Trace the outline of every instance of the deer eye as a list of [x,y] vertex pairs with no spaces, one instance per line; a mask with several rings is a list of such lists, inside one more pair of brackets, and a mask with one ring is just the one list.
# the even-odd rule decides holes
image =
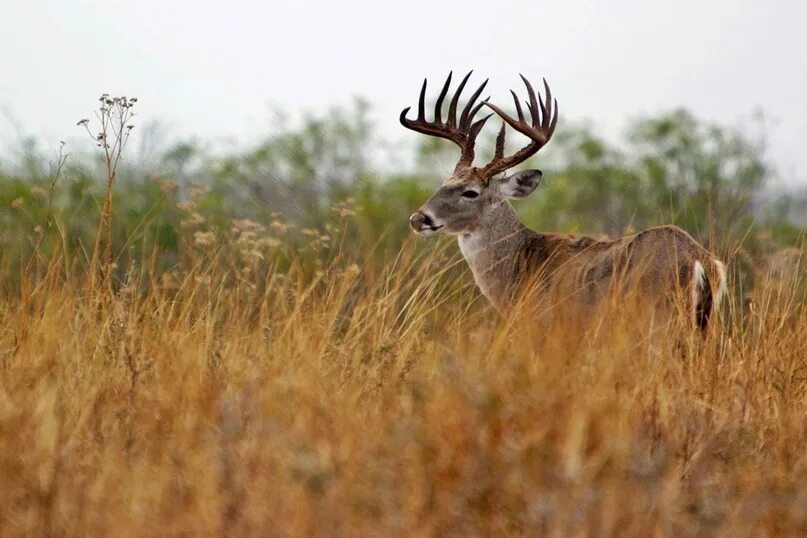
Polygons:
[[473,190],[466,190],[460,195],[464,198],[471,199],[475,198],[479,196],[479,193]]

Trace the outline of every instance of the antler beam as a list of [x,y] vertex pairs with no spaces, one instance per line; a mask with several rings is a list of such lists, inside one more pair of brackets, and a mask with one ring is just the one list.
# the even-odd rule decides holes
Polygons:
[[450,140],[459,146],[462,153],[455,170],[473,165],[475,141],[485,123],[493,114],[488,115],[474,122],[474,118],[485,103],[487,99],[475,105],[475,101],[479,98],[487,83],[487,79],[478,87],[464,107],[457,122],[457,109],[461,93],[473,71],[471,71],[463,78],[449,103],[448,116],[445,122],[442,121],[442,108],[444,100],[448,93],[452,77],[452,72],[450,72],[438,96],[434,109],[434,119],[431,123],[425,119],[425,98],[428,80],[424,79],[418,102],[418,114],[416,120],[409,120],[406,116],[411,107],[405,108],[400,115],[400,121],[403,126],[420,133]]

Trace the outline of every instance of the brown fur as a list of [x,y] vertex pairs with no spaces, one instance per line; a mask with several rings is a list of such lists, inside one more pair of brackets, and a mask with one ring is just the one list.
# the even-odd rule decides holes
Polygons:
[[[548,312],[560,306],[582,313],[598,306],[608,294],[639,290],[640,296],[655,308],[669,310],[677,293],[698,285],[696,304],[690,305],[699,327],[705,328],[712,310],[714,289],[710,283],[720,283],[721,277],[714,263],[714,257],[682,229],[672,226],[652,228],[634,235],[607,240],[553,233],[540,233],[529,229],[520,222],[509,203],[504,201],[472,232],[459,235],[460,246],[483,293],[501,313],[506,313],[526,290]],[[693,282],[693,268],[697,260],[706,269],[704,282]]]

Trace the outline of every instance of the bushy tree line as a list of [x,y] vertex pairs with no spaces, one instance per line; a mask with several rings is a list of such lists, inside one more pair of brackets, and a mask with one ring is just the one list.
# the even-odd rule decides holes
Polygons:
[[[391,151],[370,124],[367,104],[358,100],[353,106],[282,127],[265,139],[223,155],[196,141],[182,141],[160,151],[157,161],[141,162],[125,154],[117,173],[111,236],[114,262],[124,268],[133,260],[146,260],[169,267],[200,248],[208,248],[226,234],[241,236],[252,227],[260,227],[267,253],[319,238],[322,248],[311,259],[333,251],[332,235],[337,226],[348,227],[338,248],[357,248],[383,259],[385,253],[395,252],[408,234],[407,217],[452,169],[456,149],[442,140],[419,139],[412,148],[395,148],[392,161],[410,163],[403,167],[377,158]],[[545,184],[529,199],[517,205],[527,223],[539,229],[608,235],[615,235],[669,222],[683,227],[708,246],[739,259],[760,256],[802,241],[805,197],[772,189],[775,172],[765,160],[762,141],[731,127],[707,124],[683,109],[631,122],[625,142],[618,146],[597,135],[589,126],[568,126],[558,132],[550,145],[527,164],[544,170]],[[85,156],[87,148],[67,148],[74,153],[57,176],[48,156],[31,141],[22,142],[18,156],[0,158],[0,260],[6,281],[13,282],[41,236],[42,257],[57,249],[64,256],[66,270],[79,268],[88,262],[104,199],[104,175],[101,163]],[[492,139],[486,139],[480,159],[491,152]]]

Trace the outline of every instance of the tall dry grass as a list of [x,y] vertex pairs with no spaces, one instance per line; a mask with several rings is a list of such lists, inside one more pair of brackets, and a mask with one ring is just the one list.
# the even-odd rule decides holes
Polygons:
[[703,338],[689,331],[650,342],[636,338],[634,313],[604,313],[585,335],[549,329],[517,315],[503,320],[481,305],[469,280],[448,277],[458,263],[448,242],[425,252],[409,244],[381,271],[357,257],[336,253],[316,271],[291,254],[281,265],[268,261],[244,241],[199,236],[185,268],[162,273],[146,262],[131,266],[117,289],[89,286],[92,275],[76,276],[57,252],[33,282],[26,298],[6,298],[0,306],[0,535],[68,536],[323,536],[357,535],[372,536],[694,536],[807,535],[807,319],[796,271],[768,270],[744,301],[732,296],[723,314],[723,329]]

